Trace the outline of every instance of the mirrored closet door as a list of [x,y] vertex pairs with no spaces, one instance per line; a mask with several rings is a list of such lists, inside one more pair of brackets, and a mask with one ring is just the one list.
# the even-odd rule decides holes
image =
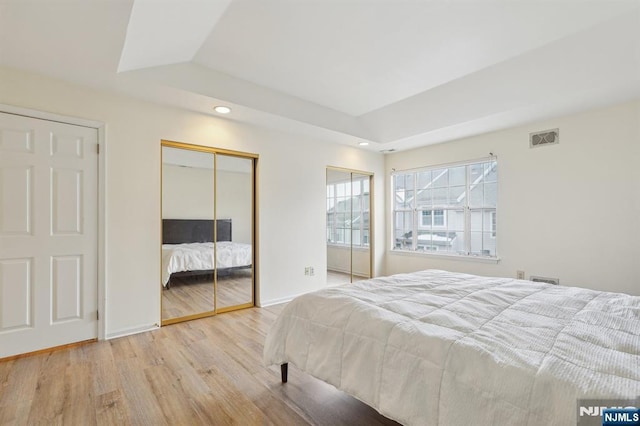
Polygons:
[[162,238],[161,259],[162,325],[214,315],[226,311],[254,306],[255,268],[254,232],[255,214],[255,163],[258,156],[206,147],[167,141],[162,141]]
[[221,154],[216,154],[216,215],[219,221],[228,220],[229,233],[218,236],[216,248],[220,266],[216,271],[217,312],[222,312],[239,307],[246,307],[253,306],[253,262],[252,257],[253,225],[254,221],[253,212],[253,159]]
[[339,168],[327,167],[326,203],[327,215],[327,284],[336,285],[354,282],[372,277],[373,264],[372,257],[372,244],[371,211],[373,175],[369,173]]

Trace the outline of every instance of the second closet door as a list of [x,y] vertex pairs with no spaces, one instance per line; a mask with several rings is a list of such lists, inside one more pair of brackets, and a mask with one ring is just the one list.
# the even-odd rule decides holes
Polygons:
[[371,175],[343,169],[327,167],[327,211],[327,284],[335,285],[359,281],[371,277],[372,264],[371,259]]

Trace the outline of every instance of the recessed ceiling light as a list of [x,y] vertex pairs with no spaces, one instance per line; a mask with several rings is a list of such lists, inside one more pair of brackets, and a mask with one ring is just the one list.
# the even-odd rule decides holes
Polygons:
[[367,142],[361,142],[360,141],[359,146],[367,146],[370,144]]
[[231,108],[226,106],[216,106],[215,108],[214,106],[214,111],[221,114],[227,114],[231,112]]

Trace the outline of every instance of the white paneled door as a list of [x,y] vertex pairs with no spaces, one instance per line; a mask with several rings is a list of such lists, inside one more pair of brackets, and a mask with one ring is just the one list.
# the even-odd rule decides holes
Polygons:
[[8,114],[0,113],[0,358],[90,339],[97,338],[97,210],[98,176],[97,130],[89,128]]

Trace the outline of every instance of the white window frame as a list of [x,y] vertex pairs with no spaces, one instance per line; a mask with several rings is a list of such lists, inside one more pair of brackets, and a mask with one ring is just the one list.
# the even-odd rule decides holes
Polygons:
[[[465,201],[462,206],[446,205],[427,208],[417,208],[418,174],[427,171],[449,169],[465,165],[465,193],[468,194],[477,181],[473,182],[469,179],[469,172],[470,166],[489,162],[493,162],[497,165],[497,157],[491,157],[469,161],[424,167],[407,170],[399,170],[391,173],[391,197],[393,201],[391,207],[391,226],[392,234],[395,234],[395,227],[396,213],[412,213],[413,217],[411,232],[414,236],[418,235],[419,225],[428,226],[423,223],[422,211],[430,211],[442,210],[444,214],[444,226],[433,226],[435,215],[431,214],[432,220],[431,229],[447,229],[447,210],[464,210],[464,252],[458,253],[447,251],[429,250],[422,251],[418,249],[419,243],[418,238],[412,238],[412,248],[397,245],[394,236],[390,249],[393,253],[405,253],[462,258],[467,258],[497,262],[499,260],[497,244],[495,250],[495,255],[484,255],[471,252],[471,211],[494,209],[490,213],[490,235],[492,239],[497,239],[497,222],[493,222],[497,217],[497,200],[495,206],[469,207],[469,196],[465,197]],[[400,175],[413,175],[413,184],[414,196],[409,208],[395,209],[395,177]]]
[[[421,226],[425,227],[438,228],[446,228],[447,224],[447,217],[444,209],[433,208],[429,209],[419,209],[420,215],[420,222]],[[424,219],[425,218],[424,213],[430,211],[431,213],[431,224],[425,224]],[[435,212],[441,212],[441,215],[443,223],[436,225],[435,222],[436,215]]]

